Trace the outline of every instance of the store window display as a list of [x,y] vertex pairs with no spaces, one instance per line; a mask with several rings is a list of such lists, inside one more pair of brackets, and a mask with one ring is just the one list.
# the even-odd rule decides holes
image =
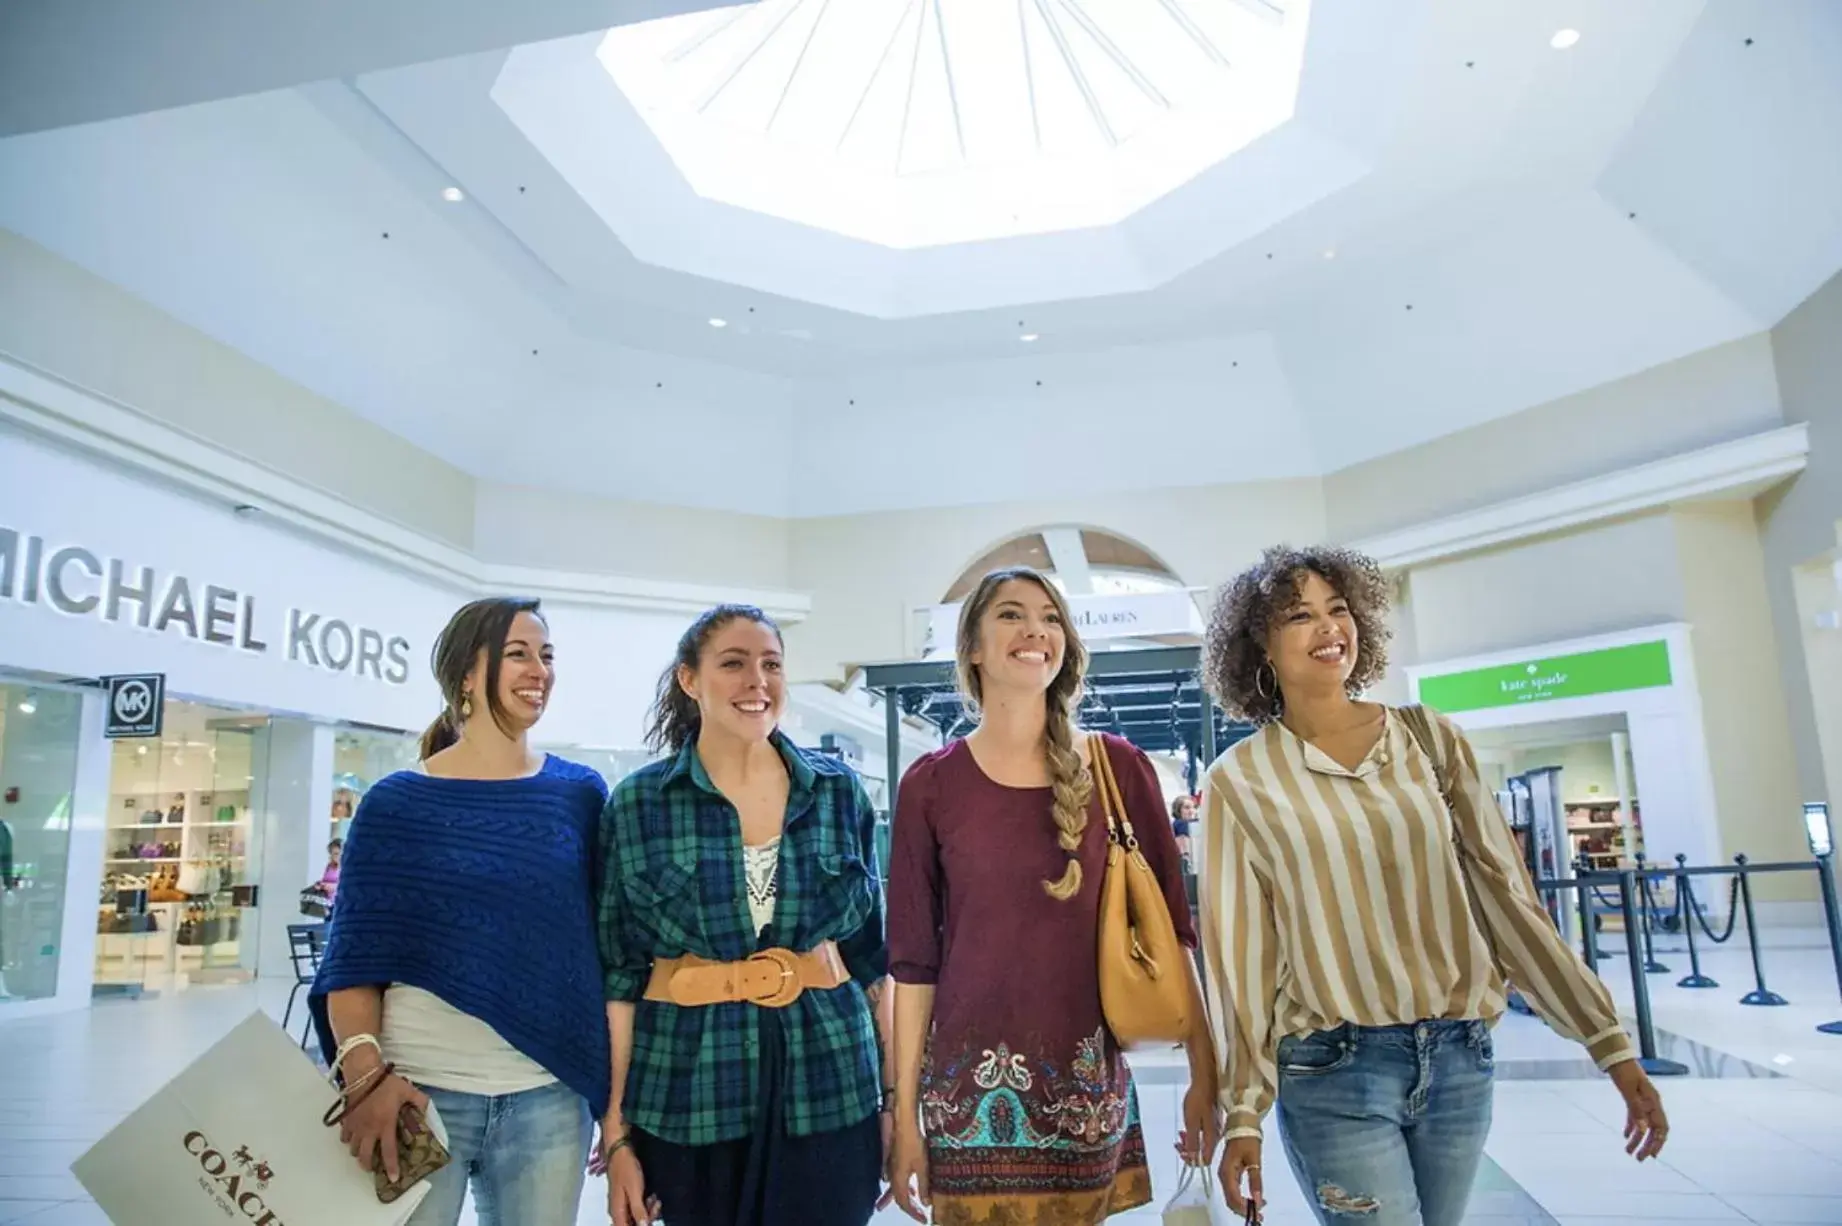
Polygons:
[[245,955],[254,948],[253,912],[260,867],[260,830],[253,805],[261,751],[256,734],[266,722],[265,718],[186,702],[168,702],[161,738],[114,742],[99,908],[95,979],[99,989],[137,991],[242,977],[253,969]]
[[69,849],[71,796],[76,774],[82,698],[74,692],[0,682],[0,1017],[8,1001],[45,999],[55,995],[59,973],[62,920]]

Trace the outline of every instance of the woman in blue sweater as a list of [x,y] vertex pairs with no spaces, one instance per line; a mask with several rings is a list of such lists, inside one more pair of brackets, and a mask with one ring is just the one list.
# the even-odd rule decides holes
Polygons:
[[529,749],[527,734],[543,713],[554,683],[553,651],[537,601],[498,598],[475,601],[456,613],[434,646],[433,667],[446,707],[422,739],[420,769],[391,774],[366,794],[352,822],[342,867],[339,902],[313,993],[323,1046],[350,1086],[366,1081],[341,1130],[361,1166],[398,1176],[396,1122],[405,1105],[433,1106],[447,1133],[451,1162],[431,1177],[431,1191],[410,1220],[411,1226],[455,1226],[470,1186],[480,1226],[565,1226],[576,1221],[593,1125],[609,1099],[610,1051],[597,950],[593,900],[599,817],[608,788],[596,771]]

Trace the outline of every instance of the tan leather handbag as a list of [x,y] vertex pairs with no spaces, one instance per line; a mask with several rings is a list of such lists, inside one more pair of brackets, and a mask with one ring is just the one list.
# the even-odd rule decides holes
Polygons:
[[1090,768],[1108,826],[1108,852],[1101,892],[1098,952],[1099,985],[1104,1019],[1121,1048],[1174,1045],[1187,1039],[1191,1033],[1193,1004],[1184,959],[1189,956],[1179,941],[1160,883],[1140,848],[1102,737],[1096,734],[1089,737]]

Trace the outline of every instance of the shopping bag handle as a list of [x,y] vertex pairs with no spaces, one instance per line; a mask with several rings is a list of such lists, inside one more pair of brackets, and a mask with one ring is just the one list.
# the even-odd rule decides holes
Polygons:
[[[1179,1196],[1196,1178],[1200,1177],[1205,1197],[1211,1199],[1215,1196],[1214,1180],[1211,1168],[1207,1163],[1192,1164],[1185,1161],[1182,1166],[1177,1192]],[[1245,1226],[1262,1226],[1261,1205],[1251,1197],[1247,1200],[1247,1208],[1243,1221]]]

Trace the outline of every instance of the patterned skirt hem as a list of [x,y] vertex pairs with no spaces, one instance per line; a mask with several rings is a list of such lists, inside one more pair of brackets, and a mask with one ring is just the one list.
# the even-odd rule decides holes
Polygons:
[[1097,1191],[1070,1192],[1004,1193],[989,1195],[935,1195],[931,1201],[933,1226],[1092,1226],[1115,1214],[1124,1213],[1151,1203],[1152,1193],[1148,1170],[1141,1166],[1119,1170],[1111,1186]]

